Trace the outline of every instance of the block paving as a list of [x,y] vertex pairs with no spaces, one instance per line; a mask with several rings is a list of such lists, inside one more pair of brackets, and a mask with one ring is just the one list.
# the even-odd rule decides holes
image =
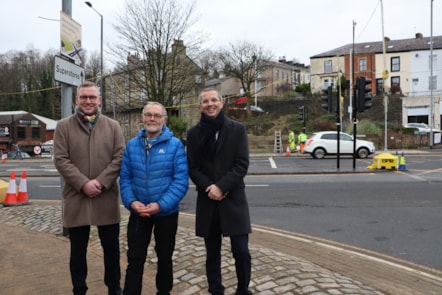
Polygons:
[[[71,294],[71,288],[68,263],[69,255],[69,239],[62,235],[61,205],[52,203],[48,204],[36,202],[29,205],[0,208],[0,220],[2,227],[0,234],[0,261],[1,271],[0,286],[3,294]],[[254,294],[269,295],[277,294],[282,295],[299,294],[322,295],[328,294],[337,295],[361,294],[366,295],[379,295],[384,294],[353,279],[323,268],[299,257],[290,256],[258,245],[250,244],[252,259],[252,278],[250,288]],[[195,235],[191,229],[179,227],[174,255],[174,285],[173,294],[189,295],[196,294],[208,294],[204,263],[205,255],[203,240]],[[89,294],[105,294],[106,290],[103,281],[102,252],[96,229],[92,226],[88,255],[89,272],[88,277]],[[230,252],[229,238],[224,238],[222,258],[223,282],[226,288],[226,294],[234,294],[236,283],[234,261]],[[145,275],[143,285],[143,294],[155,294],[154,282],[156,267],[156,258],[152,242],[145,267]],[[125,255],[127,247],[126,240],[126,229],[128,218],[126,209],[122,208],[121,231],[120,235],[121,253],[122,283],[124,280],[125,268],[127,264]]]

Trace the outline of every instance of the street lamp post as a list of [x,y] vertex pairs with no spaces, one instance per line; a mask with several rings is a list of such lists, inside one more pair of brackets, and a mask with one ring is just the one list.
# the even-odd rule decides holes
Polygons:
[[433,147],[433,122],[434,124],[433,115],[434,109],[433,103],[434,105],[433,92],[434,81],[433,78],[433,0],[431,0],[431,4],[430,31],[430,84],[430,118],[429,116],[430,135],[429,148],[432,149]]
[[254,94],[254,106],[257,107],[257,90],[258,92],[257,85],[257,56],[254,54],[252,58],[254,62]]
[[[103,89],[104,91],[103,82],[103,75],[104,77],[103,68],[103,15],[101,14],[93,7],[91,2],[87,1],[84,3],[91,8],[100,16],[101,20],[101,48],[100,59],[101,57],[100,66],[100,92],[103,97]],[[104,106],[105,99],[102,100],[103,106]]]

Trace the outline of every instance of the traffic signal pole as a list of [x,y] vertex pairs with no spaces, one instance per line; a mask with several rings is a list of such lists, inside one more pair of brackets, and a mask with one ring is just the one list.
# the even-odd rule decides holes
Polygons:
[[357,107],[356,109],[357,104],[357,100],[356,91],[357,87],[354,87],[353,90],[353,114],[353,168],[355,171],[356,167],[356,144],[357,126]]
[[340,135],[341,127],[340,104],[341,104],[340,99],[341,93],[340,80],[338,80],[337,94],[336,107],[336,115],[337,135],[337,169],[341,168],[340,167]]
[[303,125],[304,132],[305,132],[306,126],[306,122],[307,110],[305,106],[303,104],[302,106],[298,108],[299,120],[302,121]]

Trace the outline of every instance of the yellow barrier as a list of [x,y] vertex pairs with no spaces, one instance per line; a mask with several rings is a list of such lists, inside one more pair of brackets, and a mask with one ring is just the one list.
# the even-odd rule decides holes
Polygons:
[[382,153],[380,154],[375,156],[374,159],[374,163],[366,168],[369,169],[384,169],[388,170],[389,169],[393,170],[398,168],[398,157],[394,155],[387,153]]
[[5,197],[8,189],[9,183],[2,180],[0,180],[0,203],[4,203]]

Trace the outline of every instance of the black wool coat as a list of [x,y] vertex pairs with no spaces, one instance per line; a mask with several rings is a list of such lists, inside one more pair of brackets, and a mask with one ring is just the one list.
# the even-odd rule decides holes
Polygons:
[[[191,179],[196,186],[198,194],[196,208],[196,236],[207,237],[209,232],[214,210],[219,210],[219,221],[221,225],[221,231],[224,236],[233,236],[251,233],[251,224],[248,204],[245,191],[244,177],[246,176],[249,164],[249,154],[246,128],[241,124],[226,117],[224,123],[218,136],[215,155],[212,160],[208,159],[201,151],[200,146],[204,138],[202,132],[200,123],[194,126],[188,131],[187,138],[187,153],[189,168],[189,174]],[[205,190],[210,184],[216,184],[224,193],[228,193],[226,197],[221,201],[210,200]]]

